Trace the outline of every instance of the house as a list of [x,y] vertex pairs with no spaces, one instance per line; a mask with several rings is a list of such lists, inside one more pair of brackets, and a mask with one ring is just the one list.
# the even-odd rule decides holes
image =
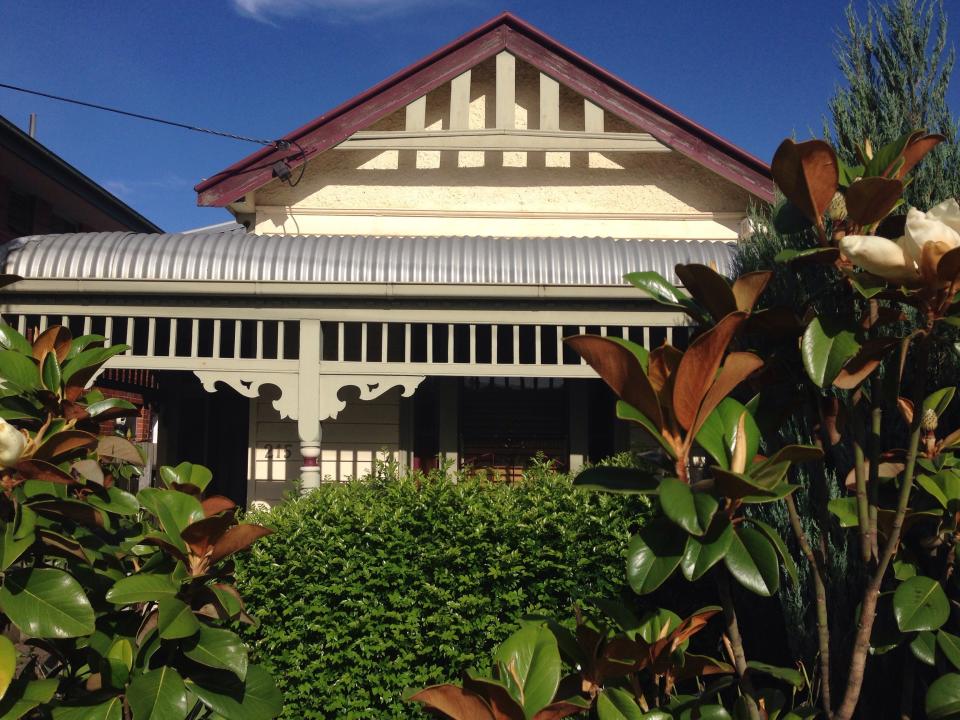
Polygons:
[[623,281],[625,272],[652,269],[672,278],[676,262],[700,262],[726,270],[750,203],[772,201],[773,187],[767,165],[595,65],[512,14],[503,14],[196,186],[199,205],[230,209],[239,224],[187,234],[110,232],[34,236],[16,241],[6,256],[6,270],[26,276],[4,300],[7,320],[23,327],[66,319],[78,333],[95,330],[132,347],[112,367],[156,371],[179,409],[165,429],[170,456],[208,462],[237,499],[275,501],[298,479],[305,487],[362,474],[383,454],[422,468],[440,458],[510,474],[540,449],[570,469],[630,445],[629,429],[613,420],[613,399],[590,368],[561,343],[564,336],[585,331],[629,338],[650,346],[666,340],[682,346],[688,334],[682,316],[655,304]]
[[78,232],[122,230],[141,233],[160,233],[161,229],[5,118],[0,115],[0,244],[21,236]]

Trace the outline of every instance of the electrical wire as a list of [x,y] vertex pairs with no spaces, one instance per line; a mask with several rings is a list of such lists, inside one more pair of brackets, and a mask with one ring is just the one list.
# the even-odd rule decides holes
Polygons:
[[[306,153],[300,144],[294,140],[270,140],[260,139],[188,124],[124,110],[94,103],[56,95],[14,85],[0,82],[0,88],[88,108],[112,113],[131,118],[138,119],[187,130],[235,140],[257,144],[262,146],[273,147],[278,150],[287,150],[292,145],[296,146],[298,152],[294,156],[277,161],[288,165],[287,160],[301,160],[300,172],[295,182],[286,176],[282,180],[292,187],[296,186],[304,176],[306,161]],[[262,168],[256,167],[247,171],[252,171]]]
[[4,83],[0,83],[1,88],[94,109],[183,129],[241,141],[253,143],[265,146],[277,146],[282,141],[260,139],[191,125],[147,115],[123,110],[111,107],[65,97]]

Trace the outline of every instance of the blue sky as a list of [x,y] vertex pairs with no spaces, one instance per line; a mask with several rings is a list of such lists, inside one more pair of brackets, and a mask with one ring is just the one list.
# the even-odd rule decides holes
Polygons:
[[[767,161],[781,139],[795,132],[803,138],[819,129],[826,103],[840,78],[831,52],[846,2],[839,0],[513,0],[220,0],[108,1],[0,0],[0,81],[255,137],[272,138],[289,132],[507,8],[585,56]],[[257,149],[253,146],[81,109],[0,89],[0,114],[25,127],[29,112],[38,112],[38,139],[165,229],[174,231],[228,220],[225,209],[197,208],[193,184]],[[960,108],[960,81],[952,87],[952,108]],[[951,27],[952,42],[960,41],[960,13]]]

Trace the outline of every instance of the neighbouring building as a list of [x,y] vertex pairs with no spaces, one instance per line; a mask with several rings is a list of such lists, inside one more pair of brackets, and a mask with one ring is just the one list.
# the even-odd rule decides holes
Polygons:
[[701,262],[726,270],[750,203],[772,201],[773,187],[767,165],[595,65],[513,15],[503,14],[356,97],[196,186],[200,205],[228,208],[239,223],[182,234],[115,232],[41,235],[19,239],[8,248],[5,270],[26,276],[5,298],[4,316],[24,328],[65,319],[76,332],[95,330],[132,348],[112,361],[115,369],[156,373],[168,404],[179,405],[161,426],[161,454],[211,464],[221,490],[240,500],[277,501],[298,477],[305,486],[362,474],[384,455],[424,468],[441,458],[510,475],[539,450],[570,468],[630,446],[629,429],[613,419],[613,399],[589,367],[562,345],[562,337],[584,331],[626,337],[648,345],[686,342],[684,318],[651,302],[621,279],[627,271],[656,270],[671,278],[677,262]]
[[[107,231],[124,231],[136,233],[161,233],[160,228],[4,117],[0,116],[0,246],[22,236]],[[128,434],[141,443],[152,445],[154,420],[153,405],[157,389],[156,378],[149,370],[107,370],[97,381],[105,394],[130,399],[142,409],[139,417],[121,420],[125,427],[103,428]]]

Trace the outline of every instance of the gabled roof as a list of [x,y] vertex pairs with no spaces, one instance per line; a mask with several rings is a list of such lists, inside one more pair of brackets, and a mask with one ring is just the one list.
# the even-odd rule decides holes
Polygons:
[[162,232],[160,228],[138,212],[84,174],[4,117],[0,115],[0,146],[12,153],[47,177],[55,181],[90,205],[132,230],[140,232]]
[[283,159],[293,168],[415,100],[485,60],[505,50],[661,142],[766,201],[774,199],[769,165],[654,99],[510,13],[503,13],[361,94],[282,138],[304,149],[265,147],[195,186],[199,206],[225,206],[273,180],[272,165]]

